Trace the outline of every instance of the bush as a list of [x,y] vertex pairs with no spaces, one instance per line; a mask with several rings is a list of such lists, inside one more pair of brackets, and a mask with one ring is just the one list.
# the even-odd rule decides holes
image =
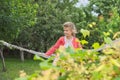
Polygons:
[[[120,78],[120,48],[120,40],[113,45],[107,48],[100,52],[96,52],[93,50],[82,50],[78,49],[74,50],[71,48],[64,49],[63,47],[60,47],[58,51],[57,52],[56,57],[52,57],[46,60],[42,59],[44,58],[37,57],[39,56],[34,57],[34,59],[42,60],[42,62],[40,64],[40,70],[38,72],[31,75],[27,76],[26,75],[21,77],[15,80],[23,80],[24,77],[25,79],[26,80],[80,80],[78,79],[85,80],[119,80]],[[53,58],[55,58],[55,60],[51,64]]]

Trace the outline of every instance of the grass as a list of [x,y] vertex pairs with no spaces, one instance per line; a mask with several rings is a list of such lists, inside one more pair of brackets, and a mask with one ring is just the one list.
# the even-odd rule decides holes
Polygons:
[[23,62],[19,59],[17,58],[5,58],[6,65],[7,71],[6,72],[2,72],[2,63],[0,59],[0,70],[1,68],[0,73],[0,80],[13,80],[17,77],[19,77],[19,71],[24,70],[28,75],[33,73],[38,70],[39,70],[39,65],[40,61],[35,61],[31,59],[28,59]]

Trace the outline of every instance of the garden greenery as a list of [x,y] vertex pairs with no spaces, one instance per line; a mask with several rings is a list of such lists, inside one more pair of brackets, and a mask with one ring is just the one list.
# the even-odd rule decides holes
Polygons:
[[[21,77],[14,80],[24,80],[22,79],[29,80],[119,80],[120,78],[120,40],[116,42],[109,47],[104,49],[100,52],[97,52],[93,50],[88,50],[82,49],[84,50],[79,49],[75,49],[75,50],[70,47],[66,49],[65,48],[61,46],[56,53],[56,56],[51,57],[48,59],[47,60],[40,57],[36,55],[34,56],[34,60],[39,60],[41,61],[39,65],[41,69],[31,75],[26,75],[26,73],[25,72],[21,72],[20,76]],[[54,62],[53,60],[54,58]]]

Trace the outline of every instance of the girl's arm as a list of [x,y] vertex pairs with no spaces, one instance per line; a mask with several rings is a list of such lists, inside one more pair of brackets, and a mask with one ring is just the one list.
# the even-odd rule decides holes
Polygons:
[[60,37],[55,44],[56,45],[54,45],[45,53],[48,57],[49,56],[52,54],[58,49],[62,42],[62,37]]
[[83,49],[79,39],[77,38],[75,38],[75,41],[74,41],[77,47],[75,48],[78,48]]
[[81,43],[79,41],[78,46],[80,49],[83,49]]

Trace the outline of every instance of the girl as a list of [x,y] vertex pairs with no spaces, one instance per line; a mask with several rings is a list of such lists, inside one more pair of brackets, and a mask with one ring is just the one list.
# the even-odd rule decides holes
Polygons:
[[82,48],[81,44],[79,44],[81,43],[76,40],[79,39],[75,37],[76,32],[77,34],[76,28],[74,24],[75,23],[70,22],[66,22],[63,24],[64,36],[60,37],[55,44],[55,45],[50,48],[45,54],[47,56],[51,56],[60,46],[64,46],[66,48],[69,46],[75,48],[75,49],[78,48]]

